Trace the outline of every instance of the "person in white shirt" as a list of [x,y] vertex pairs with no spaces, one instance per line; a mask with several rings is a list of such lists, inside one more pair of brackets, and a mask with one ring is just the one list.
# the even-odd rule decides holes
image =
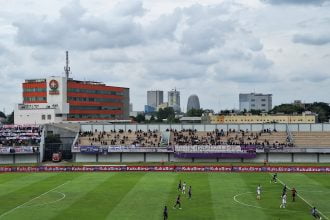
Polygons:
[[185,189],[186,191],[186,185],[185,181],[182,185],[182,194],[185,194],[186,193]]
[[282,197],[282,205],[281,203],[280,208],[286,208],[286,198],[287,198],[286,194],[283,194]]
[[257,188],[257,199],[260,200],[261,196],[261,188],[260,183]]

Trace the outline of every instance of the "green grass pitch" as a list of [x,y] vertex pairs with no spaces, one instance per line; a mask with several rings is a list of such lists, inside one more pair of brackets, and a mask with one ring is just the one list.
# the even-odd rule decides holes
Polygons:
[[[323,213],[323,219],[330,219],[330,174],[279,173],[278,178],[290,187],[295,187],[302,198],[298,198],[294,204],[291,200],[291,193],[288,194],[287,209],[280,209],[282,187],[281,183],[270,183],[271,175],[266,173],[144,173],[97,173],[22,173],[0,174],[0,220],[11,219],[40,219],[44,220],[51,219],[90,219],[94,220],[101,219],[121,220],[130,219],[153,220],[162,219],[162,212],[165,204],[169,209],[169,220],[225,219],[263,220],[267,219],[282,220],[286,219],[295,220],[313,219],[310,213],[310,207],[307,203],[314,205]],[[188,200],[187,196],[182,196],[182,209],[173,209],[176,197],[179,193],[177,187],[179,180],[185,181],[188,186],[192,186],[192,199]],[[256,188],[259,183],[262,187],[261,200],[256,200]]]

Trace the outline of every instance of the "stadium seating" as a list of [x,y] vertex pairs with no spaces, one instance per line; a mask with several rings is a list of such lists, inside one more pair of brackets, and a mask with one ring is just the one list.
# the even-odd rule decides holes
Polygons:
[[292,132],[292,134],[295,146],[300,147],[330,147],[330,132]]
[[258,132],[253,132],[240,130],[240,131],[231,130],[227,131],[219,130],[209,131],[185,130],[176,131],[176,130],[169,129],[163,132],[160,132],[156,130],[152,131],[150,130],[146,132],[140,130],[136,131],[113,130],[109,132],[95,130],[94,132],[80,132],[78,143],[81,146],[124,146],[147,147],[152,147],[180,145],[255,145],[260,148],[269,147],[277,149],[290,146],[286,132],[281,132],[266,130]]
[[9,147],[30,146],[39,146],[41,138],[41,127],[36,125],[23,126],[15,125],[3,125],[0,129],[0,147]]
[[291,146],[288,142],[287,132],[279,132],[275,131],[265,130],[258,132],[254,132],[239,130],[241,131],[229,130],[230,131],[217,130],[209,132],[204,131],[188,130],[177,131],[175,130],[170,130],[171,134],[170,143],[174,145],[237,145],[255,145],[260,147],[264,147],[281,148]]
[[122,130],[113,130],[109,132],[101,132],[97,131],[91,132],[80,132],[80,137],[77,144],[87,146],[89,145],[94,146],[127,146],[146,147],[144,146],[156,147],[160,146],[161,140],[161,133],[156,130],[152,131],[150,130],[146,132],[140,130],[138,131],[133,131],[129,130],[126,132]]

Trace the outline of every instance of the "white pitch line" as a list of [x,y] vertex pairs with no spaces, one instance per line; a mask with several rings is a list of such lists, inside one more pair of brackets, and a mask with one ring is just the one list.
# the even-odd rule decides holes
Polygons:
[[55,190],[64,185],[68,183],[69,181],[66,182],[50,190],[39,195],[40,196],[35,197],[28,201],[8,211],[0,215],[0,219],[1,218],[11,213],[17,209],[18,209],[32,201],[34,201],[34,200],[39,198],[44,195],[46,195],[46,194]]
[[[301,196],[300,196],[298,192],[297,195],[299,197],[307,204],[312,208],[315,206],[312,205],[306,200]],[[285,186],[283,185],[287,186],[287,187],[290,191],[292,189],[289,187],[287,185],[278,178],[277,179],[283,186]],[[329,220],[329,218],[318,209],[317,210],[324,218],[325,216],[325,219]]]
[[67,194],[61,193],[63,192],[53,191],[55,192],[62,195],[62,197],[56,200],[49,202],[38,204],[32,205],[28,205],[20,208],[27,208],[34,207],[38,207],[42,206],[56,203],[64,199],[65,199],[66,195]]

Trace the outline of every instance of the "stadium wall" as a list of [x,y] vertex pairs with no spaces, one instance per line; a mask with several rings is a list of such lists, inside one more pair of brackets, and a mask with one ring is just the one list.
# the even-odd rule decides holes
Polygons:
[[247,130],[255,132],[258,132],[264,129],[276,130],[286,132],[287,128],[292,132],[330,132],[330,123],[319,123],[317,124],[256,124],[81,124],[81,131],[106,131],[117,130],[121,129],[125,131],[131,130],[132,131],[140,130],[144,131],[153,130],[166,131],[166,129],[174,129],[178,130],[187,129],[195,129],[198,131],[213,131],[216,129],[227,131],[230,129],[241,130]]
[[37,154],[0,154],[0,164],[10,164],[27,163],[39,163],[40,159],[39,154],[35,153]]
[[256,158],[241,159],[229,159],[211,158],[207,159],[199,158],[180,158],[174,157],[174,153],[112,153],[104,155],[88,154],[75,153],[75,162],[123,162],[121,163],[130,162],[194,162],[222,162],[226,162],[231,163],[235,162],[252,163],[261,163],[266,160],[270,163],[330,163],[330,154],[318,153],[258,153]]

